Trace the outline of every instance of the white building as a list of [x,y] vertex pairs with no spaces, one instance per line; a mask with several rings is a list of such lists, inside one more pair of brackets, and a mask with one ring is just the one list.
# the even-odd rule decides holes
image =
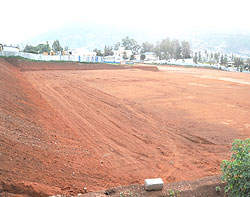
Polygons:
[[230,66],[234,66],[234,62],[233,61],[229,61],[227,64],[227,66],[232,67]]
[[121,63],[123,59],[122,57],[118,56],[105,56],[104,58],[104,62],[107,63]]
[[95,57],[96,56],[96,52],[92,52],[86,49],[82,48],[76,48],[78,49],[74,49],[68,50],[68,54],[71,55],[78,56],[82,56]]
[[170,64],[185,65],[193,65],[194,63],[193,58],[190,58],[186,59],[181,59],[175,60],[177,59],[171,59],[167,60],[167,63]]
[[139,55],[134,55],[134,62],[140,62],[141,60],[141,55],[137,54]]
[[130,59],[132,55],[133,54],[131,50],[125,50],[125,47],[119,47],[119,49],[117,50],[112,51],[114,52],[114,56],[118,56],[122,58],[125,57],[128,59]]
[[18,52],[21,50],[19,48],[10,46],[3,46],[3,51],[10,52]]
[[144,61],[157,61],[158,59],[157,55],[153,52],[146,52],[144,53],[145,57]]

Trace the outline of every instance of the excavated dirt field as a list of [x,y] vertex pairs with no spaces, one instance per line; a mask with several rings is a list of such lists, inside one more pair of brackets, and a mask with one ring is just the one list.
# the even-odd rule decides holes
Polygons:
[[[23,195],[44,196],[55,194],[72,194],[83,193],[83,187],[87,187],[87,192],[100,190],[121,185],[142,184],[145,178],[161,177],[167,183],[200,178],[219,174],[221,161],[230,158],[230,151],[232,139],[249,137],[250,131],[250,74],[224,72],[216,70],[160,66],[158,72],[130,68],[126,67],[110,68],[104,65],[98,66],[93,70],[86,69],[68,70],[55,70],[61,66],[70,65],[59,63],[40,63],[0,59],[0,192],[6,192]],[[43,70],[44,64],[48,64],[56,69],[50,70]],[[148,70],[157,71],[154,67]],[[19,72],[25,68],[27,72]]]

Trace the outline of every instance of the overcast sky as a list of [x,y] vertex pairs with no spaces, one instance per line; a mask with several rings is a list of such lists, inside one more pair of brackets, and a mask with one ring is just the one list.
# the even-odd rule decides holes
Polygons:
[[250,5],[250,0],[237,0],[232,1],[228,0],[80,0],[45,0],[41,1],[27,0],[2,0],[0,12],[1,13],[0,34],[0,43],[18,43],[65,24],[74,23],[85,24],[83,23],[105,24],[119,26],[125,26],[129,28],[140,29],[147,31],[156,31],[168,34],[190,33],[198,31],[225,32],[250,32],[250,24],[249,26],[250,13],[249,9]]

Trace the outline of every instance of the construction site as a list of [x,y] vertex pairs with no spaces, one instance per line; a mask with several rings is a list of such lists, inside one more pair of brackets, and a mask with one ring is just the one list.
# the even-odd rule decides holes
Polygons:
[[220,175],[220,166],[222,161],[230,158],[231,145],[234,139],[243,139],[250,136],[250,78],[248,73],[229,72],[212,69],[179,67],[163,65],[159,66],[98,64],[26,61],[15,58],[0,58],[0,194],[12,196],[47,196],[59,194],[74,195],[106,190],[114,187],[138,184],[142,184],[145,178],[161,178],[166,183],[173,183],[183,181],[192,181],[206,177]]

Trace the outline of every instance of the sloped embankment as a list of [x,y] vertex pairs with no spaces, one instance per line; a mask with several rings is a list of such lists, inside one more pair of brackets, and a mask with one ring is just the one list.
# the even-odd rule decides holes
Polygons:
[[[21,59],[15,58],[6,58],[6,62],[7,61],[11,64],[16,66],[20,68],[20,71],[30,71],[49,70],[105,70],[124,69],[128,69],[132,67],[128,65],[109,64],[97,63],[87,63],[67,62],[52,62],[32,61],[25,61]],[[157,67],[154,68],[157,69]]]
[[[134,170],[138,171],[137,164],[141,166],[142,157],[149,160],[140,144],[148,143],[148,136],[140,137],[143,132],[155,129],[147,121],[128,106],[123,101],[82,84],[69,84],[71,93],[67,94],[67,87],[59,86],[52,86],[48,84],[52,89],[47,88],[49,95],[44,95],[37,85],[33,86],[34,81],[25,78],[20,70],[25,63],[16,59],[0,59],[0,158],[0,192],[32,196],[45,196],[55,194],[72,194],[83,193],[83,188],[87,187],[89,191],[98,190],[117,185],[138,182],[137,178],[132,176]],[[41,63],[27,62],[37,68]],[[51,65],[58,66],[57,62]],[[135,165],[136,169],[131,170]]]
[[[22,76],[19,71],[19,69],[10,64],[5,59],[0,59],[0,181],[0,192],[7,192],[32,196],[46,196],[62,190],[59,188],[46,186],[46,179],[43,178],[45,172],[48,168],[47,163],[52,161],[51,159],[56,158],[56,153],[48,152],[51,147],[52,140],[50,136],[46,136],[46,133],[39,122],[45,119],[38,116],[39,107],[45,104],[37,92],[32,87]],[[35,104],[33,99],[38,100]],[[29,97],[33,94],[33,98]],[[42,181],[45,185],[41,184]]]

